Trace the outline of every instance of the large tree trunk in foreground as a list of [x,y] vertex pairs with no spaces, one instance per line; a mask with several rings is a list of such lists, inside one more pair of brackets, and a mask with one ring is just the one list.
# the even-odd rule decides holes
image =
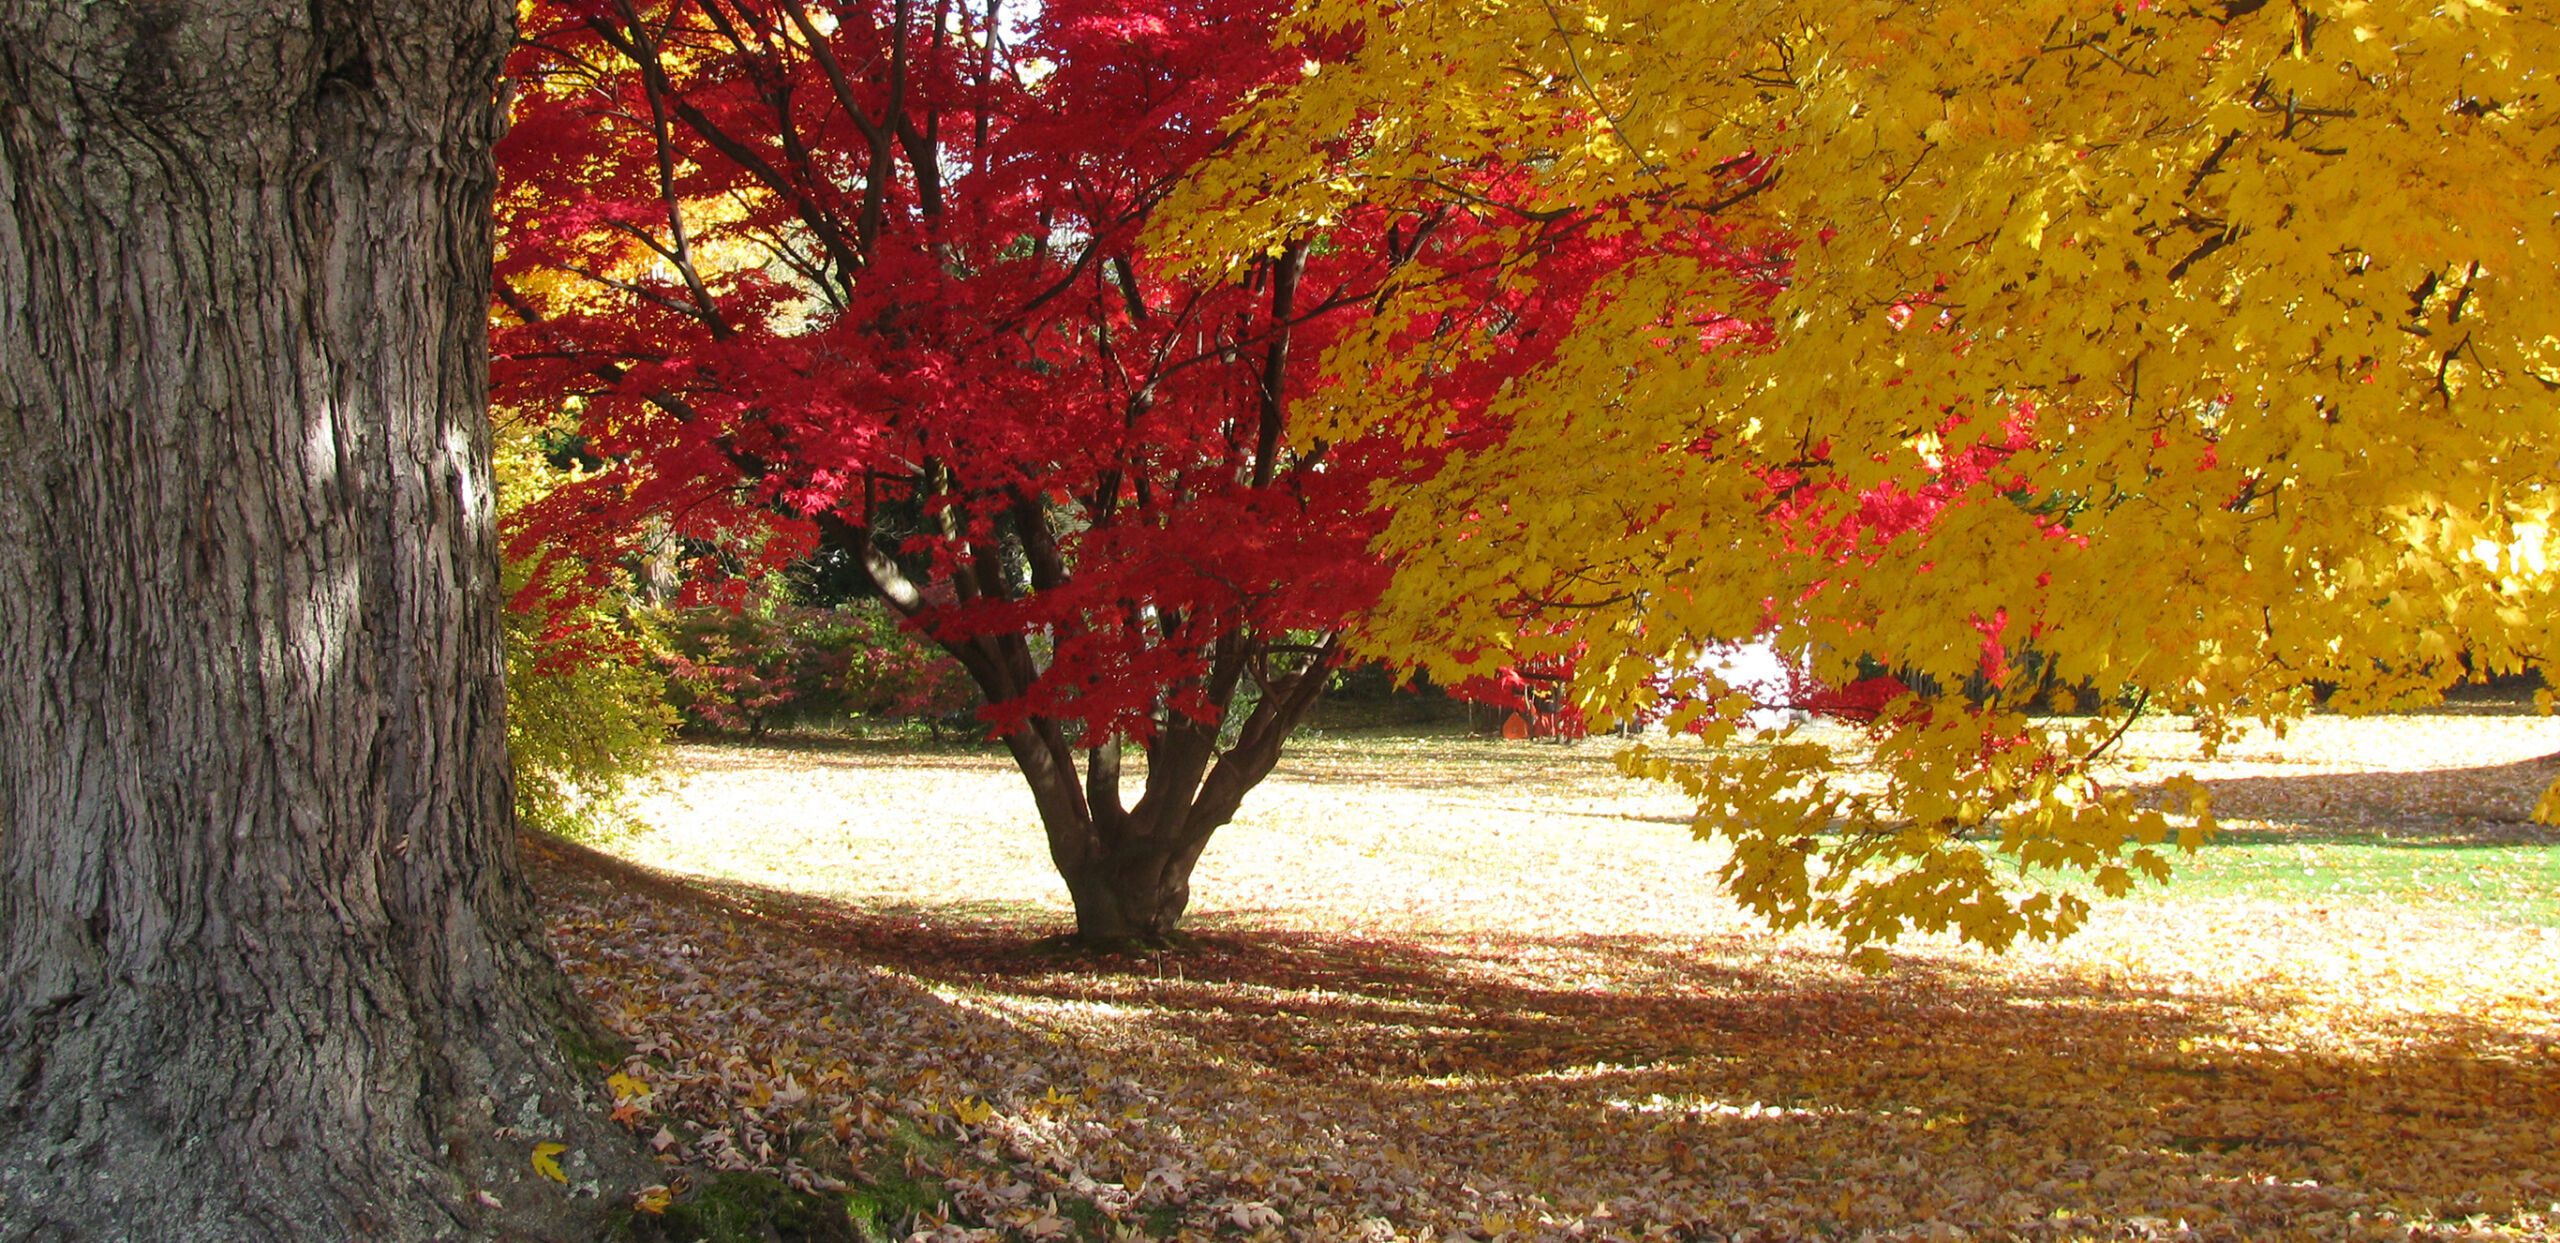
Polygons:
[[[505,0],[10,0],[0,23],[0,737],[0,1238],[193,1240],[592,1236],[602,1168],[632,1161],[581,1100],[559,1040],[569,1001],[518,874],[503,737],[492,515],[482,404],[496,70],[512,24]],[[566,1187],[535,1173],[534,1144],[565,1141]]]

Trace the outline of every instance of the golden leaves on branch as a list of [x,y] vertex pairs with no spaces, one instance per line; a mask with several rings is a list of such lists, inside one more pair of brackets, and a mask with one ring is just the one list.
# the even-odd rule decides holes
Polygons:
[[[2560,605],[2549,557],[2560,367],[2559,26],[2513,0],[2320,0],[2233,6],[1853,0],[1426,0],[1390,6],[1307,0],[1296,30],[1356,33],[1356,51],[1240,114],[1233,148],[1180,192],[1181,235],[1202,254],[1234,253],[1352,209],[1466,212],[1484,231],[1449,273],[1494,263],[1526,298],[1562,217],[1642,243],[1596,277],[1555,352],[1473,412],[1449,404],[1439,379],[1501,346],[1484,332],[1418,349],[1391,312],[1329,360],[1351,383],[1303,416],[1337,433],[1384,426],[1426,442],[1477,420],[1498,432],[1395,501],[1385,542],[1408,566],[1371,621],[1368,643],[1449,677],[1575,652],[1576,702],[1595,720],[1647,710],[1715,643],[1766,634],[1836,685],[1874,664],[1947,688],[1983,673],[1986,628],[2092,702],[2198,714],[2203,733],[2299,715],[2317,687],[2343,710],[2386,710],[2428,700],[2465,674],[2513,670],[2560,653]],[[1952,696],[1933,706],[1954,733],[1877,738],[1899,775],[1866,796],[1789,793],[1823,768],[1774,749],[1694,780],[1701,827],[1736,841],[1728,875],[1766,915],[1863,928],[1862,937],[1949,921],[1985,944],[2068,929],[2080,917],[2058,897],[2035,909],[1981,906],[1979,828],[1997,824],[1991,853],[2085,870],[2107,889],[2158,869],[2140,813],[1963,756],[1995,733],[2068,769],[2071,731],[1999,725]],[[1859,502],[1940,489],[1930,517],[1891,534],[1820,538]],[[1453,285],[1412,273],[1398,286],[1417,324],[1452,314]],[[1714,264],[1672,241],[1713,233],[1768,259]],[[1945,489],[1950,462],[1995,447],[1998,465],[1963,489]],[[1697,332],[1721,317],[1765,329],[1765,339]],[[1902,913],[1868,921],[1827,900]]]

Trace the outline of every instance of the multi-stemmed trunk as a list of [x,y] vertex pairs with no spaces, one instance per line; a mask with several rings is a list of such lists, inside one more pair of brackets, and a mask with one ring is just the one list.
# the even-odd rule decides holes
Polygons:
[[[486,0],[192,0],[184,4],[19,0],[0,8],[0,733],[0,1239],[591,1238],[605,1185],[635,1162],[583,1099],[560,1043],[572,1010],[519,874],[504,745],[495,553],[483,399],[496,77],[511,7]],[[556,1141],[570,1186],[546,1179],[531,1157]]]
[[[1186,684],[1158,688],[1154,730],[1141,741],[1147,768],[1135,803],[1123,799],[1121,740],[1080,750],[1071,739],[1083,722],[1036,714],[1000,735],[1033,792],[1051,854],[1075,907],[1078,939],[1093,945],[1161,942],[1173,933],[1189,904],[1191,873],[1212,836],[1234,818],[1246,794],[1273,771],[1287,738],[1317,701],[1339,651],[1340,630],[1328,630],[1314,643],[1293,642],[1286,628],[1233,618],[1197,655],[1199,667]],[[918,506],[936,514],[945,551],[958,554],[943,584],[962,605],[1027,598],[1063,588],[1075,574],[1050,506],[1014,489],[1003,523],[974,540],[964,538],[952,506]],[[1255,491],[1293,495],[1304,481],[1297,473],[1322,455],[1295,455],[1285,443],[1293,309],[1309,248],[1293,244],[1266,271],[1273,329],[1260,343],[1261,364],[1249,421],[1253,433],[1230,468]],[[927,627],[994,705],[1032,697],[1042,674],[1027,630],[950,636]],[[814,515],[824,545],[859,565],[890,608],[915,621],[932,616],[921,589],[885,550],[878,533],[838,513]],[[1120,516],[1122,475],[1112,471],[1083,503],[1079,522],[1093,529]],[[1167,643],[1189,630],[1179,612],[1128,600],[1131,615],[1151,613]],[[913,480],[920,496],[958,491],[948,466],[931,465]],[[1220,715],[1244,708],[1241,722],[1197,717],[1174,705],[1204,703]],[[1049,638],[1065,647],[1070,618],[1056,623]],[[1131,397],[1130,419],[1146,414],[1148,397]],[[1123,264],[1119,278],[1134,291],[1132,270]],[[1256,689],[1247,709],[1239,702],[1248,683]]]
[[1147,766],[1138,800],[1125,806],[1121,789],[1122,743],[1085,750],[1082,775],[1064,730],[1055,722],[1037,720],[1003,739],[1033,791],[1052,857],[1074,904],[1078,939],[1088,944],[1161,943],[1173,933],[1189,905],[1191,873],[1213,835],[1233,819],[1247,793],[1274,769],[1286,738],[1314,704],[1327,673],[1326,656],[1318,655],[1297,673],[1273,681],[1248,711],[1231,744],[1221,749],[1219,726],[1178,717],[1146,743]]
[[[1084,723],[1035,713],[1000,736],[1030,788],[1052,857],[1075,907],[1078,939],[1093,945],[1164,941],[1189,907],[1191,873],[1209,840],[1236,815],[1244,796],[1273,770],[1288,737],[1317,701],[1339,650],[1339,634],[1301,645],[1239,625],[1202,653],[1203,667],[1188,687],[1167,689],[1158,700],[1170,704],[1180,688],[1222,712],[1244,708],[1241,721],[1203,720],[1169,707],[1159,712],[1154,732],[1140,743],[1147,763],[1135,803],[1124,799],[1122,741],[1079,748]],[[1031,696],[1042,673],[1025,632],[937,637],[941,647],[963,666],[989,703],[1003,705]],[[833,552],[856,560],[891,608],[912,619],[927,614],[922,593],[868,530],[830,514],[817,517],[822,539]],[[1037,507],[1024,506],[1011,528],[1014,547],[1031,568],[1032,589],[1051,589],[1064,581],[1068,570]],[[952,579],[975,597],[1001,597],[1011,589],[997,569],[1005,559],[1000,547],[978,550],[967,570]],[[1257,687],[1248,709],[1238,702],[1248,680]]]

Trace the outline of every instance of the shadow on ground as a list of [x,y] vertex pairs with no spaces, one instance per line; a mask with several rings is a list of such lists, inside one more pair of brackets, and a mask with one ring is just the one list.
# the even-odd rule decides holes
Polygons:
[[[2226,823],[2226,841],[2297,840],[2352,841],[2375,845],[2499,846],[2560,844],[2560,828],[2532,823],[2532,810],[2543,791],[2560,778],[2560,754],[2504,764],[2457,768],[2358,771],[2200,778],[2199,784],[2210,793],[2215,814]],[[2162,806],[2183,806],[2155,783],[2135,788]]]
[[1038,942],[1046,915],[966,906],[859,908],[769,888],[683,881],[571,846],[531,849],[546,885],[601,883],[972,998],[949,1021],[987,1027],[986,1040],[1106,1064],[1176,1141],[1203,1153],[1196,1195],[1270,1207],[1289,1237],[1321,1237],[1370,1219],[1400,1238],[1435,1231],[1638,1237],[1646,1225],[1683,1238],[1848,1236],[1936,1223],[1986,1238],[2552,1237],[2560,1183],[2547,1155],[2560,1140],[2560,1034],[2466,1015],[2350,1016],[2346,1027],[2290,1024],[2306,1000],[2266,989],[2206,993],[1965,959],[1916,961],[1881,979],[1756,938],[1380,938],[1242,929],[1212,931],[1181,951],[1080,957]]

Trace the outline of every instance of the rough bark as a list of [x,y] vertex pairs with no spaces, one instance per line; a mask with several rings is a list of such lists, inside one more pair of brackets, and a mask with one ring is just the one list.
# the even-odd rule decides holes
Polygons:
[[[602,1183],[632,1167],[577,1089],[559,1038],[572,1013],[519,874],[504,747],[494,540],[483,403],[495,75],[512,23],[504,0],[15,0],[0,9],[0,845],[0,1239],[570,1238],[592,1233]],[[566,1141],[567,1187],[535,1175],[533,1144]]]

